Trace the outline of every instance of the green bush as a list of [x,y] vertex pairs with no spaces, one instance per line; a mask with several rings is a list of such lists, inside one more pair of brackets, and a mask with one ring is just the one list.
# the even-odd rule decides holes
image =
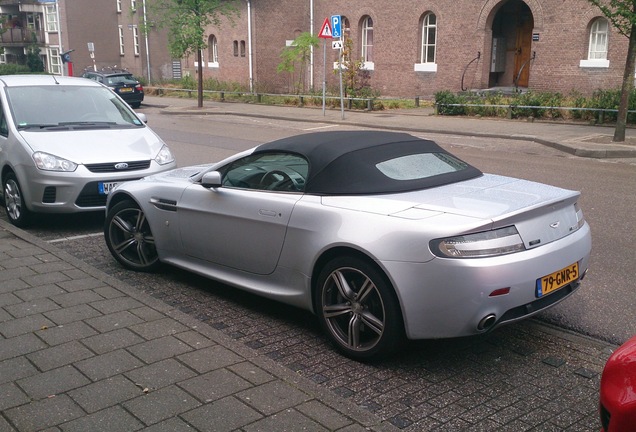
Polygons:
[[438,107],[438,113],[441,115],[466,115],[466,108],[461,106],[447,106],[454,104],[464,104],[467,102],[460,96],[455,94],[448,90],[445,90],[435,93],[435,102]]
[[27,74],[31,72],[28,66],[24,65],[10,64],[0,64],[0,75],[24,74]]

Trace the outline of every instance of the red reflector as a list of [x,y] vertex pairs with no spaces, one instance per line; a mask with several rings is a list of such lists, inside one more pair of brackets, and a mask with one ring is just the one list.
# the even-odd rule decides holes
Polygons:
[[492,291],[489,296],[492,297],[497,296],[504,295],[509,293],[510,289],[509,287],[505,288],[501,288],[496,290]]

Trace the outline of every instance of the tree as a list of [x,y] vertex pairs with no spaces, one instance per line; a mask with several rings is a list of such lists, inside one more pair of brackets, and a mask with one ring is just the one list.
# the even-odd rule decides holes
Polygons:
[[629,38],[629,42],[627,56],[623,77],[620,99],[615,130],[613,140],[615,142],[621,142],[625,141],[625,135],[630,95],[634,87],[633,76],[636,64],[636,0],[588,0],[589,2],[598,7],[602,12],[621,34]]
[[40,51],[35,33],[36,32],[32,32],[32,36],[33,42],[29,47],[27,51],[26,58],[26,63],[28,67],[31,72],[41,72],[45,71],[43,62],[40,55]]
[[289,47],[284,48],[280,55],[282,61],[277,67],[277,72],[289,72],[293,80],[293,75],[296,70],[297,65],[300,65],[300,72],[298,76],[298,81],[295,86],[297,92],[304,91],[306,86],[305,79],[308,62],[310,62],[311,48],[319,45],[319,38],[308,32],[300,34]]
[[[168,48],[172,57],[181,58],[186,55],[195,54],[197,59],[198,87],[198,107],[203,107],[203,83],[202,50],[207,48],[205,33],[208,26],[213,25],[218,27],[221,23],[221,17],[226,17],[231,20],[240,15],[237,6],[238,0],[155,0],[148,6],[152,14],[152,21],[159,27],[168,28]],[[148,31],[149,24],[145,23],[143,31]]]

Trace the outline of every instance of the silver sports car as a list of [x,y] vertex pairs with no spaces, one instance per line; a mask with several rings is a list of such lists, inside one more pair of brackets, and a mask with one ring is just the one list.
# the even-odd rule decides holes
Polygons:
[[531,316],[572,295],[587,272],[591,248],[591,232],[577,203],[580,193],[524,180],[483,173],[452,155],[433,142],[402,133],[370,131],[347,131],[300,135],[264,144],[212,165],[184,168],[121,184],[108,196],[105,241],[116,260],[129,269],[149,272],[164,262],[242,289],[314,312],[334,345],[347,356],[360,360],[393,352],[404,339],[446,338],[484,333],[500,325]]

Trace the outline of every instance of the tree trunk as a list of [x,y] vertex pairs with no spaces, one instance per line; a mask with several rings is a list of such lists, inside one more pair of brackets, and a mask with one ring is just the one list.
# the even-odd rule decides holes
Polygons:
[[202,57],[202,53],[199,48],[197,51],[197,58],[198,66],[197,64],[198,86],[197,93],[198,99],[198,107],[201,108],[203,107],[203,76]]
[[625,142],[625,136],[629,104],[629,100],[632,90],[634,87],[634,75],[636,63],[636,24],[632,24],[629,41],[628,53],[624,71],[620,102],[618,110],[617,119],[613,140],[615,142]]

